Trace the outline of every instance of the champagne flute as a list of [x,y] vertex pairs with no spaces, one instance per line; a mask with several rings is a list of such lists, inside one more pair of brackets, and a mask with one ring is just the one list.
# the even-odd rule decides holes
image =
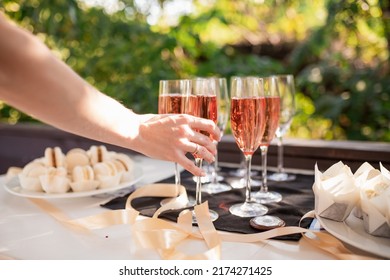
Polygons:
[[294,77],[290,74],[285,75],[276,75],[276,81],[280,96],[281,102],[281,108],[279,121],[279,125],[276,131],[277,144],[278,148],[278,155],[277,172],[272,174],[267,178],[273,181],[290,181],[295,180],[296,176],[293,174],[289,174],[284,171],[283,162],[283,137],[290,127],[296,109],[295,102],[295,94]]
[[[228,93],[226,78],[209,78],[214,82],[216,87],[217,107],[218,114],[217,115],[217,123],[222,135],[226,128],[229,116],[230,105],[230,101]],[[208,175],[210,181],[202,186],[202,191],[212,194],[218,193],[230,190],[231,186],[228,185],[221,182],[224,178],[218,174],[219,167],[218,166],[218,153],[215,157],[214,166],[210,166],[211,174]],[[214,141],[215,145],[218,146],[218,141]]]
[[257,202],[266,204],[274,202],[278,202],[282,200],[282,196],[280,193],[268,191],[267,178],[267,157],[268,147],[270,143],[274,137],[279,122],[280,108],[280,98],[277,87],[276,82],[276,76],[263,77],[264,85],[264,94],[266,102],[265,127],[265,131],[261,139],[260,146],[261,153],[262,159],[262,184],[259,191],[253,193],[253,197]]
[[[234,179],[230,179],[229,182],[233,189],[238,189],[245,188],[246,184],[246,177],[245,179],[246,173],[246,164],[245,155],[241,153],[241,158],[239,166],[239,168],[235,170],[229,172],[229,176],[230,175],[238,178]],[[251,179],[251,186],[259,186],[262,184],[255,180]],[[250,176],[252,176],[257,175],[257,171],[255,171],[251,170]],[[230,79],[235,80],[233,79],[240,76],[234,76]]]
[[[159,85],[158,114],[176,114],[185,113],[186,107],[186,101],[188,97],[191,93],[192,84],[192,80],[188,79],[176,79],[172,80],[160,80]],[[180,172],[178,164],[175,161],[175,184],[180,185],[181,183]],[[164,205],[172,200],[172,198],[168,198],[161,200],[160,204]],[[193,206],[194,204],[193,199],[189,198],[188,206]]]
[[[192,89],[191,94],[188,99],[188,104],[186,108],[188,114],[199,117],[209,119],[217,123],[217,108],[216,85],[213,80],[205,78],[196,78],[192,80]],[[197,176],[196,189],[195,204],[199,206],[202,202],[201,196],[202,188],[202,181],[200,176]],[[203,158],[197,153],[193,153],[195,161],[197,167],[202,168]],[[212,210],[209,210],[209,215],[212,221],[215,221],[219,217],[218,213]],[[197,131],[208,136],[210,135],[207,132],[201,131]],[[196,217],[193,211],[193,222],[196,223]]]
[[268,212],[268,208],[260,203],[253,201],[251,197],[251,181],[250,177],[252,156],[258,148],[265,129],[265,99],[263,95],[262,79],[255,77],[233,77],[231,83],[231,128],[235,139],[238,146],[245,156],[246,170],[246,197],[245,202],[232,205],[228,210],[234,215],[244,217],[251,217],[264,215]]
[[[185,109],[185,98],[190,95],[191,89],[192,81],[188,79],[179,79],[175,80],[161,80],[159,84],[158,114],[179,114],[184,113]],[[181,182],[179,167],[175,161],[175,184],[180,186]]]

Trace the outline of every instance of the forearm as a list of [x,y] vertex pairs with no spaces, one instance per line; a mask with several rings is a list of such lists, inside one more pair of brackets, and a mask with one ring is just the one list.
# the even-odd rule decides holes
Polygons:
[[103,94],[86,82],[61,60],[56,58],[50,50],[33,35],[9,23],[0,12],[0,99],[26,113],[31,115],[40,120],[66,131],[86,137],[134,150],[155,158],[177,162],[195,175],[201,175],[203,171],[194,165],[192,161],[185,156],[187,152],[197,151],[197,154],[208,161],[212,161],[216,152],[215,146],[210,138],[197,131],[206,131],[212,135],[213,139],[219,139],[220,132],[213,121],[186,115],[137,115],[112,98]]
[[[0,16],[0,75],[0,99],[1,99],[38,119],[64,130],[87,137],[114,144],[123,146],[126,140],[130,148],[136,148],[131,146],[132,140],[138,135],[138,117],[118,102],[99,92],[82,79],[64,63],[55,57],[50,50],[31,34],[7,23],[4,18]],[[10,38],[4,41],[3,38]]]

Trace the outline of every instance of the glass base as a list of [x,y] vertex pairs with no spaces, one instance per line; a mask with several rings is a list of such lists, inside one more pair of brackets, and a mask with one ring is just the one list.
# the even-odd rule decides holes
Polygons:
[[[246,175],[246,170],[241,168],[237,169],[233,171],[231,171],[230,170],[229,175],[236,177],[242,177]],[[250,176],[255,176],[259,173],[257,171],[253,171],[253,169],[250,173]]]
[[[211,177],[210,175],[206,175],[206,176],[201,177],[201,183],[203,184],[210,183],[211,181]],[[219,175],[217,175],[217,180],[218,182],[224,180],[224,177]],[[193,176],[192,178],[194,182],[197,182],[197,176]]]
[[[218,219],[219,216],[217,212],[213,210],[209,210],[209,215],[212,222],[213,222]],[[190,211],[192,212],[192,222],[193,224],[197,224],[197,221],[196,217],[195,212],[194,210]]]
[[[234,179],[229,181],[229,182],[233,189],[240,189],[245,187],[246,185],[246,180],[243,178],[239,179]],[[251,187],[260,187],[262,185],[261,181],[257,180],[251,179]]]
[[282,195],[276,192],[268,192],[256,191],[258,192],[253,192],[251,193],[252,199],[253,200],[259,203],[267,204],[276,202],[280,202],[282,199]]
[[202,185],[202,192],[205,192],[210,194],[214,194],[223,192],[228,191],[232,189],[232,187],[226,184],[222,183],[209,183]]
[[265,215],[268,211],[267,207],[261,204],[253,202],[243,202],[245,203],[236,204],[232,205],[229,209],[230,213],[237,216],[242,217],[252,217]]
[[296,176],[292,174],[284,173],[285,172],[280,173],[276,172],[278,173],[274,173],[268,176],[267,177],[268,180],[270,180],[278,182],[294,181],[296,178]]
[[[188,197],[188,201],[187,204],[183,205],[181,205],[182,208],[193,207],[195,204],[195,199],[192,197]],[[171,201],[174,198],[166,198],[160,201],[160,206],[163,206]]]

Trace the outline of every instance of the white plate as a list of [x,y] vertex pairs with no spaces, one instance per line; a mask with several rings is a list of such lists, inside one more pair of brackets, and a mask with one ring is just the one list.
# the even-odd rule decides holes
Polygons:
[[323,227],[330,233],[342,241],[350,245],[362,250],[385,258],[390,259],[390,239],[388,238],[376,237],[367,233],[364,229],[362,220],[357,218],[351,213],[349,217],[343,222],[338,222],[331,220],[319,217],[317,217]]
[[143,175],[142,168],[138,166],[134,166],[133,173],[133,178],[131,181],[125,182],[113,187],[82,192],[71,192],[56,194],[47,193],[43,192],[39,192],[27,191],[22,188],[19,183],[18,177],[15,177],[8,182],[9,183],[4,184],[5,189],[10,193],[17,196],[32,198],[43,198],[47,199],[62,198],[74,198],[90,196],[98,195],[100,194],[113,192],[121,189],[129,187],[133,185],[142,179]]

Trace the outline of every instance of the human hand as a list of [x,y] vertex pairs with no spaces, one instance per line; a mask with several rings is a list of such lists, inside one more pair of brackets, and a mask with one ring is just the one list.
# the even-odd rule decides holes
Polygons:
[[[194,161],[186,157],[186,153],[196,153],[205,160],[209,162],[213,162],[217,151],[212,139],[220,140],[221,135],[220,131],[213,121],[184,114],[161,114],[157,115],[148,115],[148,118],[144,118],[140,125],[138,141],[140,141],[140,152],[151,157],[176,162],[195,176],[205,176],[203,170],[195,166]],[[208,132],[211,136],[209,137],[195,130]]]

